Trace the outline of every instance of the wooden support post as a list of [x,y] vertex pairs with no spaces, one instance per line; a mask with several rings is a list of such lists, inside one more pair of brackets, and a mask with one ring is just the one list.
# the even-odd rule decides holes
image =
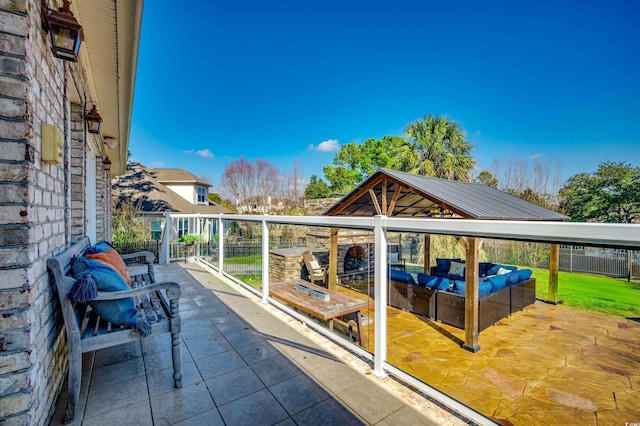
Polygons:
[[429,275],[430,271],[430,251],[431,243],[430,234],[425,234],[424,237],[424,262],[423,260],[424,268],[424,273]]
[[329,259],[328,284],[328,289],[335,292],[337,285],[337,270],[338,248],[338,228],[330,228],[330,242]]
[[478,343],[479,327],[479,299],[478,282],[479,278],[478,249],[478,239],[470,237],[466,238],[467,248],[466,256],[465,277],[465,341],[462,347],[474,353],[479,351],[480,347]]
[[551,244],[550,247],[549,272],[548,302],[554,304],[558,304],[557,292],[558,286],[559,255],[559,244]]

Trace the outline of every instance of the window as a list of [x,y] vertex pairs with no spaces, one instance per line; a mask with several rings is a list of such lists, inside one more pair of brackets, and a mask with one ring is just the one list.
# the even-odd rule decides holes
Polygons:
[[177,223],[178,237],[179,239],[182,235],[190,233],[189,232],[189,220],[187,219],[178,219]]
[[153,220],[151,223],[151,236],[152,240],[159,240],[161,239],[162,227],[162,221],[160,220]]
[[202,187],[197,187],[197,203],[202,203],[202,204],[206,203],[206,189]]

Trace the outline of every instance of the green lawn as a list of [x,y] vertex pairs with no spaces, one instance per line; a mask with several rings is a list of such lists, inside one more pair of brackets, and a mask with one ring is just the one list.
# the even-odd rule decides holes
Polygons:
[[251,264],[260,265],[262,256],[258,254],[254,255],[244,256],[229,257],[224,259],[224,262],[228,264]]
[[[558,292],[558,300],[562,300],[565,305],[636,318],[640,317],[640,282],[636,281],[629,282],[625,279],[619,279],[598,275],[579,273],[559,272]],[[533,276],[536,280],[536,296],[545,301],[548,296],[548,283],[549,273],[547,269],[532,268]]]

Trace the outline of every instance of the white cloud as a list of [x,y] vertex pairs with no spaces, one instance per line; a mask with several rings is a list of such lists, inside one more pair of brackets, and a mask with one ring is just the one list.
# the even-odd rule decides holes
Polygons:
[[214,154],[209,151],[208,149],[203,149],[205,150],[200,150],[196,151],[196,155],[200,156],[204,158],[214,158]]
[[542,154],[538,153],[533,155],[532,155],[528,158],[533,161],[537,160],[542,157]]
[[194,152],[194,150],[192,149],[190,150],[186,150],[180,151],[184,154],[193,154]]
[[165,165],[164,162],[156,161],[151,163],[152,167],[157,168],[161,168]]
[[317,147],[312,146],[311,144],[310,148],[320,152],[329,152],[338,151],[340,147],[340,146],[337,139],[330,139],[320,143]]

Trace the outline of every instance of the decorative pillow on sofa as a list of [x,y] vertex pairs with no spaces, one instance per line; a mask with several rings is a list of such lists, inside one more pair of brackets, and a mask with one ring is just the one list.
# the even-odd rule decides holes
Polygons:
[[399,261],[399,253],[395,252],[393,253],[387,253],[388,263],[398,263]]
[[122,325],[134,329],[144,336],[150,335],[152,330],[150,324],[145,320],[137,319],[137,311],[132,297],[114,300],[102,301],[93,301],[99,291],[110,292],[128,290],[129,287],[120,274],[112,268],[99,261],[81,256],[76,256],[72,262],[71,269],[71,275],[77,279],[67,297],[73,302],[87,302],[99,316],[115,325]]
[[487,271],[496,265],[490,262],[479,262],[479,276],[484,277],[488,275]]
[[448,258],[436,258],[436,263],[437,271],[441,273],[448,273],[448,272],[450,268],[451,261],[455,261],[457,262],[464,263],[463,259],[457,258],[450,259]]
[[532,270],[528,269],[520,269],[519,271],[518,269],[519,281],[520,282],[522,282],[527,280],[530,279],[530,278],[532,274]]
[[505,269],[511,271],[517,270],[517,268],[512,266],[509,266],[497,264],[487,270],[486,275],[488,276],[493,275],[497,275],[499,269]]
[[492,292],[496,292],[503,289],[507,287],[507,283],[506,282],[507,278],[506,275],[493,275],[486,278],[485,282],[489,281],[492,285]]
[[86,249],[84,257],[99,261],[111,267],[121,275],[129,287],[131,287],[131,278],[123,260],[115,248],[109,243],[104,241],[100,241],[93,246]]
[[450,267],[447,274],[462,276],[464,276],[465,264],[461,262],[453,261],[450,262]]
[[513,271],[501,267],[497,270],[496,275],[506,275]]

